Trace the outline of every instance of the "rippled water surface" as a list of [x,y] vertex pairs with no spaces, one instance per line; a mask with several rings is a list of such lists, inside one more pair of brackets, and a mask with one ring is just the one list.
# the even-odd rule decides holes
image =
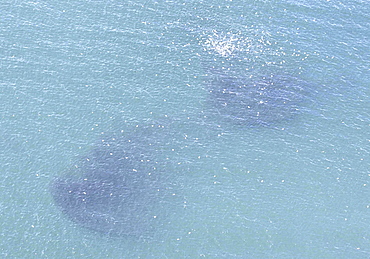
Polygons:
[[339,1],[156,1],[51,1],[6,1],[2,3],[0,29],[1,66],[0,75],[0,137],[3,151],[0,155],[1,258],[335,258],[370,258],[370,128],[369,52],[370,2],[361,0]]

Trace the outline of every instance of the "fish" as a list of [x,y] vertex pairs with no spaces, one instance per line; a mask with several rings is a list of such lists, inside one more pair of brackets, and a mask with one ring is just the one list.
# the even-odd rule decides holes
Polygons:
[[62,174],[52,181],[50,189],[55,204],[67,218],[76,224],[90,230],[110,236],[124,236],[149,237],[154,231],[154,227],[161,215],[162,206],[161,204],[166,188],[161,182],[163,178],[161,167],[164,163],[159,154],[160,145],[164,143],[165,133],[160,125],[156,126],[152,125],[148,127],[137,128],[129,134],[104,135],[93,147],[91,151],[79,159],[68,172]]
[[306,101],[310,99],[309,88],[309,84],[300,78],[286,74],[268,74],[267,76],[255,74],[245,75],[238,75],[232,71],[212,69],[207,75],[205,82],[208,93],[208,102],[213,115],[217,116],[228,123],[232,123],[252,127],[275,127],[294,118],[304,110]]

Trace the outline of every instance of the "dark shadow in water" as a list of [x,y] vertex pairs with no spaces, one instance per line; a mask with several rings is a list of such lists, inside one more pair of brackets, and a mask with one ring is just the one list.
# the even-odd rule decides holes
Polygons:
[[165,129],[159,125],[153,125],[148,127],[137,128],[129,134],[124,133],[113,136],[104,136],[86,157],[81,159],[68,173],[58,178],[52,183],[51,190],[55,202],[67,217],[86,228],[112,236],[133,236],[146,237],[150,236],[156,223],[163,215],[161,202],[166,194],[166,188],[163,173],[164,160],[160,156],[160,150],[166,136]]
[[294,118],[305,110],[312,97],[312,93],[308,83],[296,77],[283,73],[270,74],[264,75],[259,72],[238,74],[235,71],[223,69],[219,70],[213,68],[207,70],[207,74],[205,80],[206,88],[209,93],[209,98],[208,102],[210,106],[211,114],[216,115],[226,123],[230,123],[244,125],[250,127],[275,127]]

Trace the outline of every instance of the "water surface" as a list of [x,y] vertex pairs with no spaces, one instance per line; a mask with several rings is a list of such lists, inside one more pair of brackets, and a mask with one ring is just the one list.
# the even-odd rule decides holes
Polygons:
[[[1,214],[1,255],[6,258],[198,258],[365,258],[370,256],[369,149],[369,22],[370,5],[367,1],[353,0],[342,3],[338,1],[187,1],[183,2],[107,1],[58,2],[51,1],[5,1],[0,11],[2,18],[0,29],[1,58],[0,83],[1,140],[4,151],[0,154],[2,196],[0,200]],[[135,132],[136,126],[167,121],[170,131],[155,149],[145,149],[159,161],[166,161],[160,168],[162,182],[155,180],[166,191],[154,199],[148,207],[141,201],[139,211],[152,211],[144,215],[161,215],[150,235],[134,235],[115,237],[102,233],[100,225],[94,229],[84,227],[84,221],[66,215],[55,200],[49,185],[56,179],[73,175],[73,167],[96,150],[102,135],[113,132]],[[257,76],[288,75],[307,83],[314,93],[303,112],[271,127],[248,127],[239,123],[225,123],[219,120],[209,104],[209,81],[213,79],[211,71],[232,71],[232,78],[245,78],[252,73]],[[97,219],[108,220],[101,203]],[[112,213],[121,216],[124,208],[119,205]],[[91,210],[77,207],[81,213],[91,217]],[[135,143],[132,150],[143,146]],[[130,223],[134,231],[141,230]],[[117,171],[107,170],[115,175]],[[151,192],[144,192],[142,198]]]

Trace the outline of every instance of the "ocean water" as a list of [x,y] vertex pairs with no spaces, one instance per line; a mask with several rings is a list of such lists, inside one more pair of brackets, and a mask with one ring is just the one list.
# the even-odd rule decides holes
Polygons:
[[[319,258],[370,258],[370,53],[370,2],[361,0],[293,1],[220,1],[16,1],[5,0],[0,5],[0,66],[0,136],[2,147],[0,154],[1,221],[0,250],[2,258]],[[76,162],[89,153],[106,132],[134,132],[137,127],[158,123],[169,129],[167,135],[152,134],[154,141],[161,140],[165,144],[159,158],[170,162],[163,166],[162,179],[168,195],[164,195],[151,237],[129,236],[114,237],[89,230],[72,221],[57,207],[49,187],[54,179],[70,173]],[[289,75],[304,82],[306,102],[300,103],[301,112],[292,118],[259,126],[225,120],[218,116],[218,108],[211,105],[207,81],[219,73],[236,75],[248,81],[251,75]]]

